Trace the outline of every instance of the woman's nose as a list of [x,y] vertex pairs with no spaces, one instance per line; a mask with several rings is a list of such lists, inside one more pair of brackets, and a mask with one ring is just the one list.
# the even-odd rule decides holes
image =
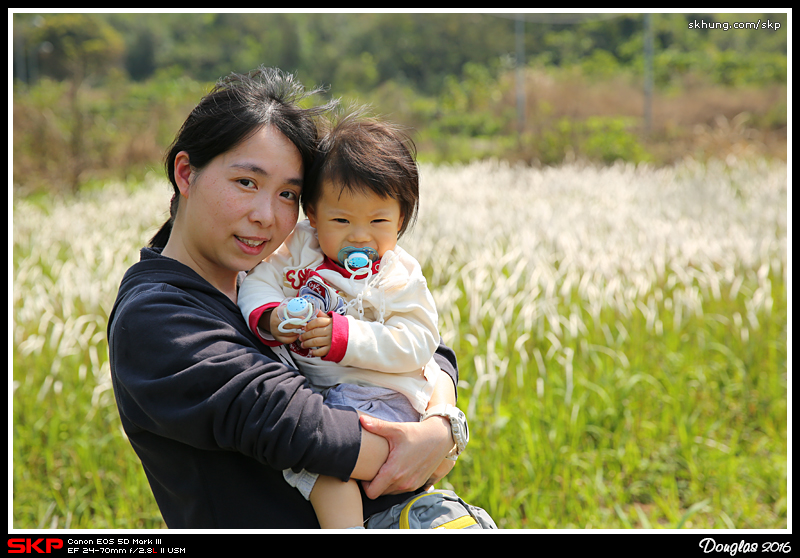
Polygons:
[[266,227],[272,224],[274,220],[274,209],[272,206],[272,202],[269,198],[265,200],[260,200],[252,209],[250,213],[250,220],[257,223],[262,226]]

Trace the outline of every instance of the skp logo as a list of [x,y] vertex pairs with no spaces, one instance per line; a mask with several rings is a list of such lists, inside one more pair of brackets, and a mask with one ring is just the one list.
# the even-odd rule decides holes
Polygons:
[[59,549],[63,548],[63,542],[61,539],[49,538],[29,539],[31,538],[13,538],[8,540],[8,553],[25,553],[29,554],[34,553],[50,553],[55,549]]

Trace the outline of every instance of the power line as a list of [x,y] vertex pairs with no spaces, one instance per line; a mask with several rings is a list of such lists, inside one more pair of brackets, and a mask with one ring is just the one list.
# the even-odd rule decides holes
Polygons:
[[516,20],[520,20],[531,23],[536,23],[558,25],[570,25],[583,23],[591,21],[604,21],[626,16],[632,14],[620,13],[615,13],[611,14],[603,13],[577,13],[573,14],[541,13],[521,13],[519,14],[487,14],[500,18]]

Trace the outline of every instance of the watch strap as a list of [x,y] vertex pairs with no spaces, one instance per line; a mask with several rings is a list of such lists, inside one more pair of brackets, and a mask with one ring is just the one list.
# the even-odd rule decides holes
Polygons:
[[440,404],[434,406],[428,410],[420,417],[420,422],[432,416],[442,416],[448,418],[451,424],[451,431],[455,446],[447,457],[448,459],[455,460],[458,456],[466,447],[468,440],[466,429],[466,416],[461,410],[454,406],[449,404]]

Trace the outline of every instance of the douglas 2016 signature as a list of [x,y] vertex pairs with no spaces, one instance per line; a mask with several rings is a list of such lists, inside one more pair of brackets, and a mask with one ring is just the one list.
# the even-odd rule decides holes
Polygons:
[[773,553],[791,553],[790,542],[771,542],[757,543],[753,542],[749,543],[743,540],[738,543],[718,543],[712,538],[708,537],[701,540],[699,544],[704,553],[724,553],[733,556],[739,553],[770,552]]

